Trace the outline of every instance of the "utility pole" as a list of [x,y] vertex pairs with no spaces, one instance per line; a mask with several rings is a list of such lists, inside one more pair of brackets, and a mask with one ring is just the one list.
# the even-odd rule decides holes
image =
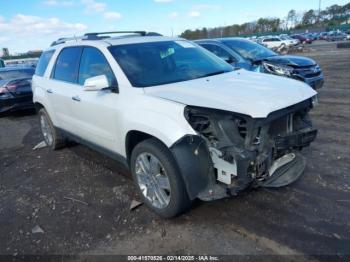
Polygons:
[[320,22],[321,18],[321,1],[323,0],[319,0],[318,16],[318,22]]

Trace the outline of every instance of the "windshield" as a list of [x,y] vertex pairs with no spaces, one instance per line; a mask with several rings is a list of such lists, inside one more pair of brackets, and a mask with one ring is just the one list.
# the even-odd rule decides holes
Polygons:
[[110,47],[109,49],[116,60],[119,64],[131,83],[135,87],[146,87],[190,80],[223,73],[233,71],[233,67],[209,52],[188,41],[180,40],[178,41],[169,41],[120,45]]
[[21,78],[32,78],[32,77],[34,73],[34,69],[20,69],[16,70],[12,69],[10,70],[4,71],[6,70],[0,71],[0,80],[12,79]]
[[269,57],[278,55],[276,53],[265,47],[259,44],[246,40],[228,40],[222,42],[231,49],[236,52],[244,58],[252,61],[256,61]]

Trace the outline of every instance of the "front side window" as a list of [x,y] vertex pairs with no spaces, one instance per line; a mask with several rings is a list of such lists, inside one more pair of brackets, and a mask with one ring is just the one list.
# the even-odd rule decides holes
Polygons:
[[78,73],[79,61],[82,49],[81,47],[71,47],[67,48],[64,48],[60,53],[57,59],[55,64],[53,78],[55,79],[73,83],[77,83],[78,75]]
[[84,85],[85,80],[89,78],[101,75],[105,75],[107,77],[110,87],[116,86],[116,82],[114,74],[108,62],[104,56],[100,51],[95,48],[91,47],[85,47],[82,54],[80,63],[78,83],[81,85]]
[[116,60],[119,64],[131,83],[135,87],[146,87],[190,80],[223,73],[233,71],[232,67],[222,60],[209,52],[188,41],[180,40],[178,41],[168,41],[119,45],[109,47],[109,49]]
[[221,58],[225,60],[230,60],[228,59],[234,60],[234,58],[225,50],[219,46],[211,44],[203,44],[202,46],[216,55]]
[[265,47],[261,45],[248,40],[226,40],[228,41],[223,41],[224,44],[231,49],[240,55],[244,58],[252,61],[256,61],[269,57],[278,55],[276,53]]
[[51,51],[46,51],[42,53],[38,62],[35,72],[35,74],[39,76],[43,76],[49,63],[51,59],[53,54],[54,54],[54,50],[49,50]]

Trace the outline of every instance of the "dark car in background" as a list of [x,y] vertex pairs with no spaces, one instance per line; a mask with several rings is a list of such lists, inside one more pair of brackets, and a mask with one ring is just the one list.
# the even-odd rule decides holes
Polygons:
[[336,32],[332,31],[334,32],[329,32],[328,34],[327,41],[338,41],[347,40],[347,34],[346,34],[342,32]]
[[19,110],[26,109],[34,108],[32,97],[31,80],[34,73],[35,69],[31,67],[5,67],[0,69],[0,113]]
[[1,58],[0,61],[0,68],[6,67],[5,66],[5,64],[3,60]]
[[295,34],[290,36],[292,37],[290,38],[297,39],[301,42],[299,43],[306,44],[312,44],[313,40],[310,38],[309,38],[306,36],[299,34]]
[[219,39],[196,40],[195,42],[237,68],[243,68],[247,70],[277,75],[291,78],[305,82],[313,88],[318,89],[322,87],[324,82],[324,77],[321,69],[317,63],[313,60],[305,57],[286,55],[279,55],[271,50],[259,44],[243,38],[221,38]]

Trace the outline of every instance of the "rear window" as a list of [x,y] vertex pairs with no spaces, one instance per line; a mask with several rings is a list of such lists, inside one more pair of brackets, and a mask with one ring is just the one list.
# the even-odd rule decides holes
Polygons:
[[32,78],[32,77],[34,73],[34,69],[33,69],[27,68],[29,69],[20,69],[16,70],[12,69],[7,71],[0,71],[0,80],[12,79],[21,78]]
[[50,51],[43,52],[38,62],[35,72],[35,74],[39,76],[43,76],[54,52],[54,50],[50,50]]

